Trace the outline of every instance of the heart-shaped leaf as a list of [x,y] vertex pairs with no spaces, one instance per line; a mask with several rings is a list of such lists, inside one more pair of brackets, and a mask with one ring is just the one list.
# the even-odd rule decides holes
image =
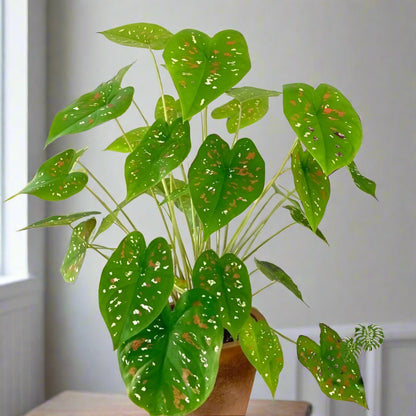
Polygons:
[[321,167],[308,151],[303,151],[302,147],[299,142],[292,153],[291,163],[291,167],[293,175],[295,187],[303,206],[308,221],[314,232],[316,232],[318,225],[322,219],[330,196],[330,183],[328,178],[321,169]]
[[79,172],[71,172],[79,157],[80,153],[72,149],[68,149],[52,157],[42,164],[30,182],[17,194],[9,198],[10,199],[20,194],[30,194],[38,197],[44,200],[51,201],[60,201],[68,198],[81,191],[85,186],[88,181],[88,177],[85,173]]
[[191,148],[189,123],[178,119],[169,126],[164,120],[156,120],[140,143],[131,154],[127,157],[125,165],[125,176],[127,188],[127,194],[126,201],[130,201],[150,188],[156,185],[170,172],[180,165],[188,154]]
[[76,279],[82,266],[89,243],[90,238],[96,224],[96,218],[91,218],[77,225],[73,230],[67,252],[60,270],[63,277],[66,282],[73,283]]
[[362,139],[362,126],[358,115],[348,100],[335,88],[326,84],[319,85],[316,89],[306,84],[297,83],[284,85],[283,90],[283,106],[285,115],[298,137],[321,166],[327,177],[334,171],[351,163],[360,148]]
[[116,43],[126,46],[142,48],[150,48],[156,50],[160,50],[164,48],[168,40],[173,36],[171,32],[156,24],[144,23],[134,23],[121,26],[101,32],[107,39]]
[[163,57],[180,98],[183,117],[188,120],[204,108],[211,102],[240,81],[249,70],[251,65],[246,42],[242,34],[233,30],[225,30],[218,33],[212,38],[202,32],[191,29],[186,29],[177,33],[169,40],[163,53]]
[[[164,95],[167,117],[166,121],[170,124],[178,118],[182,117],[180,101],[169,95]],[[155,109],[155,119],[165,119],[165,117],[162,97],[160,97],[157,102]]]
[[375,194],[376,188],[376,183],[373,181],[367,178],[360,173],[355,162],[353,160],[348,166],[348,168],[355,184],[359,189],[366,193],[367,193],[377,199]]
[[101,214],[97,211],[87,211],[89,212],[84,212],[71,214],[67,215],[51,216],[41,220],[35,222],[21,229],[20,231],[37,228],[50,227],[69,225],[78,220],[84,217]]
[[320,324],[321,333],[320,336],[320,345],[316,344],[313,340],[305,336],[300,336],[297,341],[297,351],[299,362],[310,371],[317,381],[323,393],[332,399],[354,402],[366,408],[367,406],[363,381],[361,377],[359,366],[353,354],[351,354],[346,345],[335,331],[324,324]]
[[144,236],[136,230],[126,236],[112,255],[103,269],[99,286],[99,304],[101,313],[111,335],[114,348],[118,348],[120,344],[139,333],[153,322],[161,312],[167,303],[173,287],[174,281],[172,258],[170,248],[165,239],[157,238],[150,243],[146,250]]
[[105,150],[107,150],[125,153],[130,153],[131,149],[135,149],[147,133],[149,131],[149,127],[140,127],[134,129],[127,132],[123,135],[114,140]]
[[299,299],[306,304],[303,299],[302,295],[298,287],[293,281],[291,277],[283,270],[275,264],[265,261],[261,261],[255,258],[255,263],[258,268],[269,280],[279,282],[292,292]]
[[232,133],[236,132],[238,128],[243,128],[256,122],[263,118],[268,111],[269,107],[269,97],[281,95],[276,91],[266,90],[253,87],[243,87],[239,88],[233,88],[226,93],[236,98],[235,99],[214,110],[211,115],[215,119],[227,118],[227,128],[228,132]]
[[250,316],[252,295],[249,275],[246,266],[238,257],[231,253],[227,253],[220,258],[213,250],[208,250],[201,254],[195,263],[192,275],[193,286],[205,290],[218,299],[221,311],[221,320],[222,324],[232,335],[236,340],[242,326]]
[[274,399],[279,379],[280,372],[282,371],[284,362],[282,349],[278,338],[274,331],[269,326],[265,320],[256,321],[250,316],[244,325],[240,334],[240,342],[242,350],[250,362],[256,369],[265,381],[270,390]]
[[45,147],[58,138],[65,135],[86,131],[96,126],[120,116],[129,108],[132,100],[134,91],[133,87],[121,88],[121,81],[127,71],[132,65],[128,65],[120,70],[115,77],[106,82],[101,84],[94,90],[81,96],[68,106],[57,113],[53,119]]
[[163,312],[150,326],[121,346],[118,351],[120,371],[130,398],[134,403],[143,408],[152,415],[184,415],[199,407],[207,398],[213,389],[218,369],[223,333],[223,329],[220,323],[217,301],[205,291],[198,289],[193,289],[184,293],[172,313],[167,307]]
[[196,157],[189,170],[189,183],[193,204],[204,226],[205,238],[225,225],[242,212],[260,195],[264,187],[265,169],[264,161],[253,142],[249,139],[240,139],[231,150],[226,142],[213,133],[207,137],[201,146]]

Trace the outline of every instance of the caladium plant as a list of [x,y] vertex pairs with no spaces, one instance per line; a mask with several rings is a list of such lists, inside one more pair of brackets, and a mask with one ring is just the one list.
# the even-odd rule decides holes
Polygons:
[[[261,375],[274,397],[283,365],[283,356],[280,339],[289,340],[265,321],[255,321],[250,315],[253,296],[270,286],[279,283],[304,302],[301,290],[281,266],[257,257],[262,247],[293,225],[301,224],[326,242],[326,238],[318,227],[324,215],[330,195],[330,176],[339,169],[347,168],[359,189],[375,197],[375,183],[360,173],[354,160],[362,141],[361,120],[348,99],[335,87],[325,84],[315,87],[302,83],[284,85],[281,92],[249,86],[236,86],[251,68],[247,44],[242,34],[234,30],[224,30],[211,37],[197,30],[185,29],[175,34],[156,24],[136,23],[100,32],[109,40],[124,46],[144,49],[153,60],[161,94],[155,93],[154,119],[150,124],[135,101],[133,86],[122,87],[123,78],[132,65],[123,66],[114,77],[81,96],[55,115],[45,145],[69,134],[83,132],[110,120],[117,122],[122,134],[107,145],[106,150],[125,153],[124,179],[125,198],[117,202],[110,190],[81,161],[86,149],[68,149],[47,160],[20,194],[30,194],[48,201],[62,201],[82,191],[91,193],[106,212],[90,211],[57,215],[37,221],[24,229],[68,225],[73,231],[61,269],[65,281],[76,282],[87,251],[94,251],[106,260],[99,285],[99,307],[118,357],[121,375],[132,401],[153,415],[184,415],[199,407],[209,396],[215,384],[225,329],[239,342],[248,359]],[[367,345],[378,346],[383,339],[381,330],[360,328],[357,337],[344,340],[329,326],[322,324],[320,345],[301,335],[296,342],[299,360],[313,375],[324,393],[333,399],[353,401],[367,408],[363,383],[357,361],[358,352]],[[269,99],[283,96],[283,111],[295,134],[294,142],[271,179],[266,181],[265,164],[254,138],[240,137],[242,129],[259,121],[269,110]],[[124,209],[127,205],[136,204],[139,198],[152,198],[167,234],[148,242]],[[224,94],[231,97],[226,104],[215,106],[211,114],[214,119],[225,118],[229,135],[208,134],[208,105]],[[97,244],[98,236],[117,225],[126,235],[111,248]],[[140,121],[135,129],[125,132],[119,118],[132,104],[137,110]],[[287,225],[264,236],[262,232],[272,217],[279,213],[289,221]],[[253,294],[250,282],[260,272],[271,281],[262,289]],[[165,94],[159,71],[161,65],[168,71],[172,80],[171,95]],[[194,117],[201,117],[202,133],[192,134],[189,120]],[[280,185],[280,178],[291,173],[293,177],[292,190]],[[249,273],[246,262],[255,260],[256,269]],[[190,160],[192,146],[196,147],[195,156]],[[187,226],[180,227],[179,216]]]

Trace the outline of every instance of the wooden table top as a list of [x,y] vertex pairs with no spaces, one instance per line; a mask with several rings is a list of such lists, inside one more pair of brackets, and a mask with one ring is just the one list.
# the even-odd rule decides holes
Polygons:
[[[145,411],[137,407],[128,399],[127,395],[117,394],[89,393],[85,392],[65,391],[32,410],[24,416],[132,416],[148,416]],[[262,400],[252,400],[249,405],[247,416],[309,416],[311,413],[311,405],[306,402]]]

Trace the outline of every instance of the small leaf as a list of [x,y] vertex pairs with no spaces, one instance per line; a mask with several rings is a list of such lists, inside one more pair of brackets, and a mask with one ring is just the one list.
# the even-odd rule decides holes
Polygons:
[[242,212],[260,195],[263,189],[265,173],[264,161],[253,142],[248,138],[239,140],[231,150],[226,142],[213,133],[207,137],[201,146],[188,172],[191,195],[194,206],[204,227],[205,238],[225,225]]
[[51,216],[33,223],[21,229],[20,231],[37,228],[47,227],[51,227],[69,225],[78,220],[84,217],[101,214],[97,211],[87,211],[89,212],[84,212],[71,214],[67,215]]
[[[169,95],[164,96],[165,101],[167,116],[167,122],[171,125],[174,121],[182,116],[181,111],[181,105],[179,100],[175,100],[175,98]],[[165,117],[162,97],[160,97],[157,102],[155,109],[155,119],[165,119]]]
[[225,30],[218,33],[212,38],[202,32],[191,29],[186,29],[177,33],[169,40],[163,53],[163,57],[181,101],[183,118],[188,120],[229,89],[238,83],[250,69],[251,65],[246,42],[242,34],[233,30]]
[[125,165],[125,176],[127,188],[127,192],[126,201],[129,202],[150,188],[156,185],[169,173],[181,164],[188,154],[191,148],[189,123],[178,119],[173,124],[169,126],[164,120],[156,120],[140,143],[131,154],[128,155]]
[[362,175],[361,174],[358,169],[357,166],[353,160],[348,166],[348,170],[349,170],[355,184],[359,189],[377,199],[375,194],[376,188],[376,183]]
[[99,303],[101,313],[110,333],[115,350],[122,343],[141,332],[157,318],[167,303],[173,287],[174,279],[172,257],[170,247],[164,238],[156,238],[146,247],[143,235],[136,231],[127,235],[113,253],[102,271],[99,287]]
[[303,299],[302,295],[298,287],[293,281],[290,276],[279,267],[269,262],[265,261],[261,261],[255,258],[255,263],[258,268],[269,280],[278,282],[285,286],[288,289],[297,297],[306,304]]
[[143,138],[147,133],[149,131],[149,127],[140,127],[132,130],[114,140],[105,150],[108,151],[113,151],[125,153],[130,153],[131,149],[135,149],[140,143]]
[[274,398],[278,383],[280,374],[283,368],[284,363],[282,350],[279,339],[273,330],[269,326],[265,320],[256,321],[250,316],[244,325],[240,334],[240,343],[244,353],[250,362],[256,369],[265,381],[270,390],[273,397]]
[[144,23],[134,23],[121,26],[101,32],[107,39],[121,45],[126,46],[158,50],[164,49],[165,46],[168,40],[173,36],[171,32],[156,24]]
[[103,219],[94,237],[95,241],[99,235],[100,235],[110,228],[116,221],[121,208],[119,207],[112,212],[106,215]]
[[285,205],[287,206],[283,206],[283,208],[288,209],[293,220],[299,224],[300,224],[304,226],[313,232],[321,239],[328,245],[328,241],[319,228],[318,228],[314,232],[308,221],[305,214],[299,205],[296,206],[292,205]]
[[231,253],[227,253],[220,258],[213,250],[207,250],[199,256],[195,263],[192,276],[193,287],[200,288],[205,290],[218,299],[221,311],[221,320],[222,324],[232,335],[236,340],[242,326],[250,315],[252,295],[249,274],[245,265],[237,256]]
[[80,97],[68,106],[57,113],[53,119],[45,146],[47,146],[58,138],[65,135],[82,132],[86,131],[109,120],[115,119],[124,113],[129,107],[131,103],[134,91],[133,87],[121,88],[121,82],[124,75],[131,66],[129,65],[120,70],[116,76],[106,82],[101,84],[93,91],[85,94]]
[[217,375],[222,344],[223,329],[220,323],[217,301],[205,291],[198,289],[191,289],[183,294],[172,312],[167,306],[161,315],[148,327],[122,345],[118,351],[119,364],[122,377],[127,389],[128,396],[137,405],[143,408],[152,415],[182,415],[190,413],[201,405],[208,397],[213,389]]
[[372,324],[366,327],[363,325],[358,325],[355,329],[355,335],[354,333],[355,342],[360,346],[366,351],[370,351],[374,349],[378,349],[384,341],[384,333],[381,327],[376,325]]
[[30,194],[38,197],[44,200],[51,201],[60,201],[68,198],[81,191],[85,186],[88,181],[88,176],[82,172],[71,172],[79,157],[75,150],[69,149],[58,154],[49,159],[41,165],[33,178],[24,189],[9,199],[20,194]]
[[292,160],[291,167],[294,180],[295,188],[302,203],[305,214],[312,229],[315,233],[319,224],[323,217],[330,194],[330,183],[328,177],[325,175],[320,166],[308,151],[303,151],[302,147],[299,142],[292,154]]
[[295,83],[284,85],[283,90],[283,103],[284,113],[295,133],[322,168],[327,177],[334,171],[351,163],[354,159],[361,145],[362,137],[362,126],[358,115],[351,104],[339,90],[327,84],[321,84],[316,89],[306,84]]
[[92,218],[85,221],[76,226],[73,230],[67,252],[60,270],[63,277],[66,282],[73,283],[77,278],[83,263],[88,246],[90,237],[96,225],[96,218]]
[[[212,111],[212,117],[215,119],[227,118],[227,129],[229,133],[233,133],[237,131],[238,128],[243,128],[256,122],[263,118],[268,111],[269,107],[269,97],[281,95],[280,93],[275,91],[261,89],[253,87],[232,88],[226,93],[236,98],[235,99]],[[241,120],[240,117],[240,111],[241,113]]]
[[337,333],[326,325],[320,324],[321,332],[319,345],[309,338],[301,335],[297,341],[297,351],[299,362],[310,371],[317,381],[323,393],[332,399],[355,402],[367,409],[364,386],[359,367],[354,355],[350,351]]

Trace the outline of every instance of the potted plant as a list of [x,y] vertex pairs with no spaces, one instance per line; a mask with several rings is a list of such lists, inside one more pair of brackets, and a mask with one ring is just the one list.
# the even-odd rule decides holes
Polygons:
[[[98,290],[100,310],[118,354],[120,372],[132,401],[153,415],[182,415],[195,411],[209,398],[215,386],[221,356],[225,357],[224,335],[250,365],[247,379],[252,383],[255,369],[260,373],[274,396],[283,364],[283,356],[279,338],[287,337],[270,327],[262,315],[252,311],[251,274],[262,273],[271,281],[268,286],[279,283],[303,301],[301,292],[290,276],[277,265],[254,257],[262,247],[294,224],[301,224],[326,242],[318,227],[330,196],[330,175],[342,168],[348,168],[358,188],[375,197],[375,183],[360,174],[354,161],[362,140],[361,120],[346,97],[333,86],[322,84],[316,88],[300,83],[284,85],[282,92],[247,86],[236,86],[251,68],[246,40],[236,30],[224,30],[212,37],[191,28],[174,34],[156,24],[136,23],[101,32],[107,39],[122,45],[146,49],[154,63],[160,86],[160,96],[155,107],[154,121],[148,122],[133,98],[134,87],[120,85],[131,65],[125,66],[113,77],[57,113],[51,125],[46,145],[65,135],[86,131],[109,120],[116,120],[122,133],[105,150],[125,153],[125,198],[119,202],[81,160],[87,149],[66,149],[41,165],[31,181],[17,194],[31,194],[48,201],[62,201],[81,191],[91,192],[106,212],[89,211],[52,216],[29,225],[25,229],[55,226],[70,226],[73,233],[60,271],[67,282],[75,283],[87,250],[93,250],[105,259]],[[321,324],[320,345],[301,335],[295,342],[299,360],[315,377],[322,391],[333,399],[353,401],[367,408],[363,383],[357,361],[361,349],[377,347],[383,340],[382,332],[377,326],[357,327],[354,338],[343,339],[327,325]],[[269,98],[283,96],[283,111],[296,136],[281,164],[266,182],[265,163],[254,141],[240,136],[241,129],[260,120],[268,112]],[[167,234],[148,242],[124,209],[139,198],[152,198]],[[208,105],[226,93],[231,99],[211,112],[214,119],[227,119],[228,138],[208,133]],[[125,132],[118,118],[132,105],[137,108],[142,121],[136,129]],[[154,51],[162,51],[164,69],[170,74],[177,97],[165,94],[159,71],[160,65]],[[112,227],[119,227],[126,235],[111,248],[98,244],[99,236]],[[279,211],[291,219],[287,226],[262,238],[261,232]],[[201,116],[202,135],[191,135],[189,119]],[[286,189],[280,182],[281,176],[293,175],[293,189]],[[249,273],[246,265],[253,258],[257,269]],[[218,380],[216,391],[224,395],[223,388]],[[189,156],[192,146],[197,150],[195,157]],[[240,408],[232,414],[246,414]]]

